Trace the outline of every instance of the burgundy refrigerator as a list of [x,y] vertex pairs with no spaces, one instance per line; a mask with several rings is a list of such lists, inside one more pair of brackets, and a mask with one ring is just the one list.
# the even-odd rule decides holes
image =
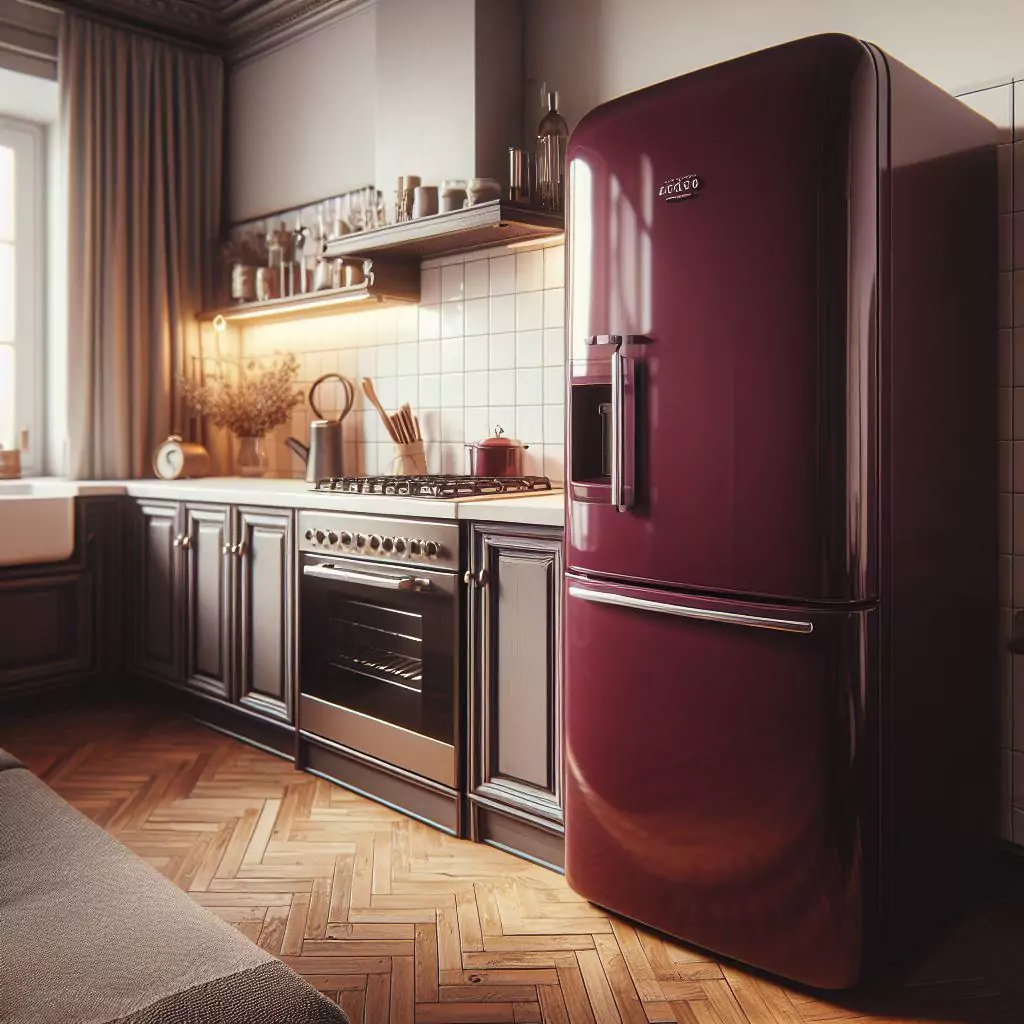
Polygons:
[[757,53],[613,100],[582,119],[569,145],[566,664],[566,871],[571,887],[595,903],[697,946],[814,986],[844,988],[909,947],[961,898],[970,856],[992,828],[996,793],[996,178],[995,127],[870,44],[826,34]]

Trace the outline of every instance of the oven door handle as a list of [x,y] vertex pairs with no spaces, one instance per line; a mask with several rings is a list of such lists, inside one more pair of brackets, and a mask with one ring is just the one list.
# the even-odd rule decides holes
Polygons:
[[303,575],[328,580],[346,582],[392,590],[409,590],[422,591],[430,589],[431,581],[425,578],[410,576],[388,576],[342,568],[330,563],[303,566]]

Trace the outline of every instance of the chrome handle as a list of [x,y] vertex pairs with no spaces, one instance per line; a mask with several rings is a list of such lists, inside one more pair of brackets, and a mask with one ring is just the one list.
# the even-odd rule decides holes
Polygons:
[[585,344],[593,346],[596,345],[613,345],[617,347],[621,345],[623,339],[621,335],[595,335],[584,337]]
[[811,634],[814,628],[811,622],[800,620],[789,620],[677,605],[634,597],[628,595],[590,590],[570,585],[569,595],[589,602],[611,605],[699,620],[756,628],[803,634]]
[[245,556],[247,552],[247,545],[245,541],[242,541],[234,546],[232,553],[241,558]]
[[384,589],[421,591],[431,589],[431,580],[423,578],[408,576],[397,577],[380,575],[340,568],[330,563],[315,565],[307,565],[303,567],[303,574],[312,577],[372,586]]
[[222,547],[222,554],[226,556],[227,555],[233,554],[235,550],[234,546],[229,543],[225,543]]
[[475,583],[482,587],[486,586],[489,581],[489,575],[486,568],[482,568],[475,574],[470,570],[466,570],[463,577],[463,581],[468,585]]
[[182,545],[182,535],[178,534],[172,540],[172,546],[175,548],[180,548]]
[[622,352],[617,347],[611,357],[612,438],[611,485],[611,494],[612,504],[620,511],[624,511],[628,508],[624,486],[625,388],[625,378]]
[[180,534],[173,539],[172,543],[173,547],[177,548],[188,549],[191,545],[191,537],[187,534]]

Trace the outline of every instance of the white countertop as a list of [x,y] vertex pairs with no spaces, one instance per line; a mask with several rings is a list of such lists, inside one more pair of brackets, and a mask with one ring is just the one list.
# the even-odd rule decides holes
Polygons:
[[[52,481],[54,487],[71,488],[79,495],[126,494],[135,498],[337,511],[369,514],[562,526],[564,522],[564,494],[563,490],[500,497],[446,500],[312,491],[310,484],[302,480],[230,477],[173,481],[147,480],[113,481]],[[51,481],[34,481],[47,487]]]

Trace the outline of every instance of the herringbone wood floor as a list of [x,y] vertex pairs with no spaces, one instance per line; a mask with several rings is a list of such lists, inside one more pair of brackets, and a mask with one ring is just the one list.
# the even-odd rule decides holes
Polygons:
[[289,764],[185,720],[150,710],[115,709],[42,715],[0,724],[0,744],[16,753],[60,794],[212,911],[291,966],[345,1007],[354,1023],[541,1022],[548,1024],[796,1024],[880,1021],[1006,1024],[1024,1021],[1019,985],[1024,974],[1024,912],[995,905],[980,909],[895,982],[850,996],[825,997],[791,988],[662,938],[597,910],[574,894],[559,875],[489,848],[453,839],[337,787],[294,770]]

